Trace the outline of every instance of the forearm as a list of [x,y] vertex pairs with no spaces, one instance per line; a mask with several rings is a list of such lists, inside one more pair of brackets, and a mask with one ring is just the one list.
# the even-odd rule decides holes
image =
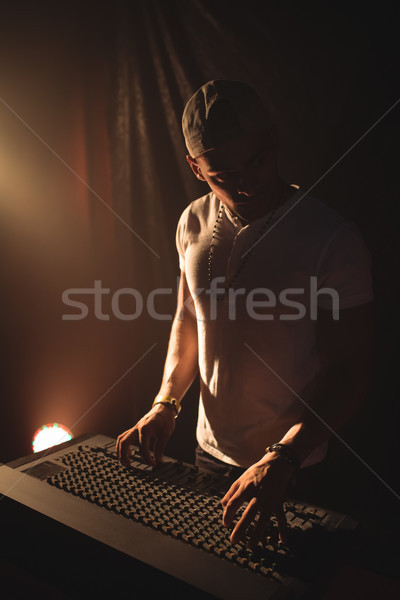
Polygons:
[[[266,536],[266,528],[272,512],[277,517],[280,539],[284,542],[286,538],[286,524],[282,503],[289,483],[297,467],[294,461],[280,449],[279,451],[265,453],[261,459],[249,467],[232,485],[222,500],[222,505],[224,509],[223,522],[226,527],[234,527],[230,538],[233,544],[244,539],[251,521],[255,521],[250,537],[253,544]],[[341,368],[340,378],[337,368],[332,368],[317,377],[307,388],[298,394],[297,401],[302,403],[301,417],[279,441],[292,449],[301,462],[320,444],[330,436],[335,429],[343,423],[354,410],[361,398],[364,387],[359,377],[347,370],[346,378]],[[247,501],[249,509],[245,509],[235,526],[233,521],[239,507]],[[308,407],[303,405],[303,401],[307,403]]]
[[280,440],[284,444],[291,445],[302,462],[317,447],[335,433],[341,426],[345,424],[362,403],[366,395],[372,368],[373,327],[373,305],[371,303],[341,311],[339,320],[333,320],[329,312],[322,310],[318,312],[317,331],[317,347],[321,365],[321,370],[315,379],[299,393],[297,401],[301,404],[301,416]]
[[368,378],[364,369],[352,369],[339,365],[328,367],[326,372],[320,376],[320,381],[314,382],[311,390],[307,388],[299,394],[298,401],[303,404],[301,417],[287,432],[283,437],[280,442],[292,447],[302,463],[310,453],[333,435],[340,427],[344,425],[355,412],[365,397],[368,384]]
[[[193,301],[186,280],[185,274],[182,270],[178,295],[177,311],[172,325],[162,381],[159,394],[171,396],[180,401],[193,381],[198,371],[198,350],[197,321]],[[138,444],[141,453],[146,463],[153,466],[161,462],[166,445],[175,428],[176,406],[173,411],[162,402],[156,404],[130,429],[122,433],[118,438],[116,446],[117,455],[122,464],[129,467],[130,463],[130,451],[132,444]],[[152,444],[154,457],[151,450]]]
[[178,294],[177,311],[172,326],[162,381],[159,394],[172,396],[180,401],[194,380],[198,372],[198,346],[197,321],[193,299],[191,296],[185,274],[182,270]]
[[182,318],[177,314],[173,322],[167,353],[162,381],[159,394],[172,396],[180,401],[195,378],[198,372],[198,348],[197,327],[196,320],[191,316],[187,316]]

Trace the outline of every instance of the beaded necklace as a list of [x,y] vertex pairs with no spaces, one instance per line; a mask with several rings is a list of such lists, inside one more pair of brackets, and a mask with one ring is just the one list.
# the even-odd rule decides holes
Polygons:
[[[239,275],[247,263],[253,249],[260,238],[270,224],[275,215],[276,209],[274,209],[269,216],[256,235],[251,248],[242,259],[234,275],[227,284],[222,292],[222,297],[218,295],[217,299],[221,300],[226,293],[236,282]],[[213,229],[210,242],[208,256],[208,280],[211,285],[212,277],[213,256],[214,250],[214,239],[220,227],[220,224],[224,210],[224,206],[221,202],[221,204]]]

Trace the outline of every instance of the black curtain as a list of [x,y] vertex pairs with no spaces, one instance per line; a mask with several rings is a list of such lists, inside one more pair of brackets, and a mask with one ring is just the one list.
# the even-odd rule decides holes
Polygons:
[[[175,289],[178,266],[174,240],[178,217],[189,202],[207,191],[193,176],[187,164],[180,124],[184,104],[196,89],[211,78],[230,78],[244,81],[256,87],[273,112],[279,135],[279,166],[283,178],[306,189],[359,226],[372,254],[377,329],[371,390],[363,411],[343,434],[361,456],[391,486],[396,486],[398,447],[396,431],[399,414],[396,374],[398,325],[396,285],[399,258],[396,220],[399,112],[400,87],[398,81],[398,8],[385,1],[374,7],[361,3],[280,2],[209,0],[151,0],[117,2],[58,3],[19,3],[6,11],[1,26],[5,33],[1,65],[8,66],[1,94],[15,107],[24,71],[10,68],[16,51],[22,65],[24,52],[33,54],[42,74],[40,81],[61,98],[72,86],[80,99],[81,117],[77,135],[84,144],[87,213],[91,252],[96,258],[78,279],[84,286],[99,278],[111,288],[134,287],[145,298],[154,287]],[[76,429],[75,433],[96,429],[114,436],[131,425],[147,409],[159,384],[171,321],[156,321],[145,314],[135,322],[92,322],[90,333],[79,322],[69,325],[68,334],[78,345],[90,335],[100,340],[103,352],[98,360],[88,360],[86,379],[96,380],[100,372],[108,374],[85,399],[76,400],[73,422],[122,376],[121,381]],[[339,477],[342,470],[359,485],[352,502],[358,504],[363,494],[374,490],[375,498],[395,496],[338,443],[332,473]],[[197,389],[195,383],[189,394],[168,453],[189,460],[193,458]],[[38,111],[23,112],[29,123],[45,122],[51,100],[43,94]],[[57,114],[51,127],[53,145],[61,131],[68,139],[70,121]],[[172,293],[159,299],[158,312],[173,315],[176,296]],[[13,397],[13,384],[25,374],[8,369],[2,386]],[[27,394],[15,401],[21,408],[12,423],[24,424],[24,406],[32,401]],[[21,86],[37,99],[38,81],[33,77]],[[58,288],[76,287],[73,264],[68,281],[60,280]],[[6,327],[8,339],[22,348]],[[35,342],[29,345],[28,359],[35,351]],[[42,412],[50,415],[51,399]],[[62,72],[53,78],[57,63]],[[51,328],[43,316],[43,329]],[[68,378],[77,376],[72,366]],[[24,444],[15,443],[16,454]],[[67,356],[74,352],[72,341]],[[60,294],[52,300],[60,304]]]
[[[142,246],[139,252],[142,261],[151,267],[152,285],[171,282],[177,271],[177,259],[174,244],[175,227],[180,214],[188,202],[206,191],[191,174],[186,163],[180,121],[185,102],[200,85],[212,78],[231,78],[245,81],[257,88],[273,112],[278,128],[280,144],[279,162],[282,176],[306,189],[359,226],[372,253],[377,328],[374,365],[370,394],[363,410],[343,433],[361,456],[391,485],[396,483],[392,457],[397,454],[396,424],[399,413],[394,375],[397,363],[394,351],[398,328],[397,303],[393,295],[398,264],[397,225],[393,217],[398,194],[395,178],[398,163],[399,87],[396,75],[398,48],[395,25],[398,21],[398,10],[384,2],[378,9],[359,4],[341,6],[336,3],[247,2],[169,1],[150,0],[138,3],[119,3],[116,17],[115,54],[111,69],[109,97],[112,101],[109,121],[115,157],[125,170],[113,169],[116,196],[130,208],[131,218],[149,244],[163,259],[159,260]],[[368,488],[374,476],[333,439],[336,475],[347,465],[347,477],[360,481],[360,489]],[[186,456],[180,445],[191,448],[190,438],[181,433],[170,445],[171,450]],[[378,483],[379,493],[385,496],[391,492]],[[140,244],[132,239],[137,251]]]

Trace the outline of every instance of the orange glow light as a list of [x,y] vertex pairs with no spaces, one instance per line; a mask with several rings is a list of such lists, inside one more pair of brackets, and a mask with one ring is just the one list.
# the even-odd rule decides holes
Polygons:
[[70,440],[72,439],[72,432],[66,427],[57,423],[49,423],[38,428],[35,433],[32,440],[33,452],[35,453]]

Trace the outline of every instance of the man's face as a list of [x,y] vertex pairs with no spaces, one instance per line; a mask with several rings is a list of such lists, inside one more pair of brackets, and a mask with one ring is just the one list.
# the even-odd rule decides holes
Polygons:
[[230,211],[245,221],[249,221],[259,218],[274,208],[279,192],[280,184],[276,164],[276,147],[272,133],[264,133],[250,134],[223,144],[214,149],[207,151],[195,159],[187,157],[188,161],[197,177],[202,180],[206,181],[219,200],[230,209]]

